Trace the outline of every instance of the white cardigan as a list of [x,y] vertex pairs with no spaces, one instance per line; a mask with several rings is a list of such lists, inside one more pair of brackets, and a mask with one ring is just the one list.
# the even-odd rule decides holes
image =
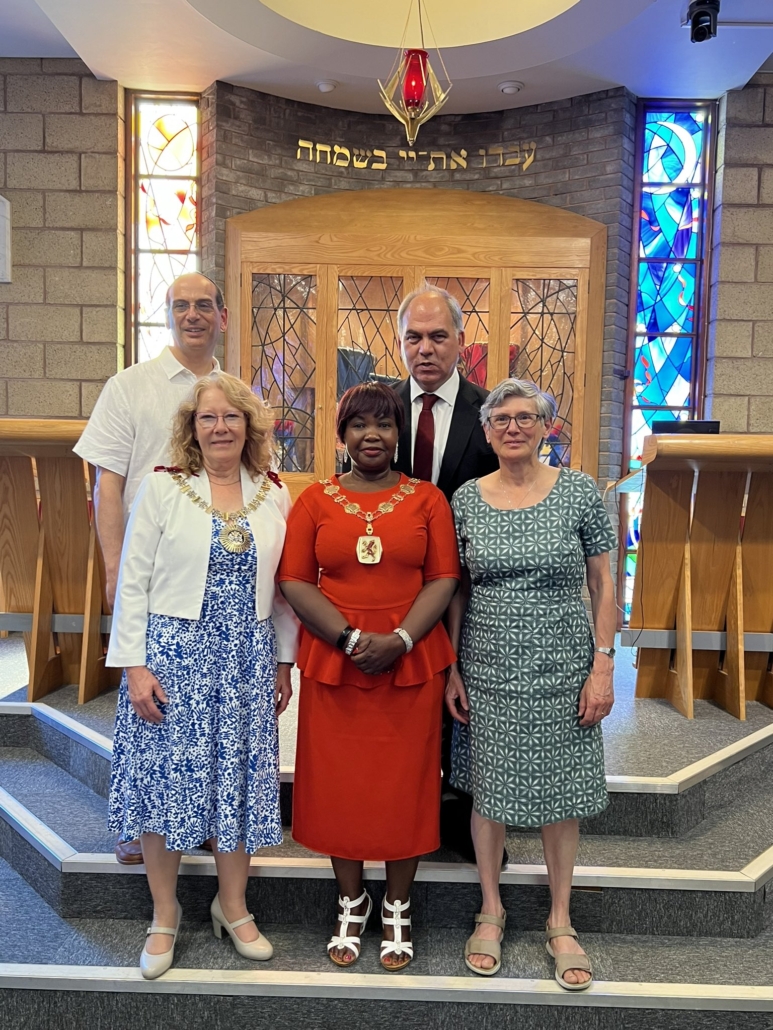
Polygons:
[[[153,472],[145,476],[135,498],[124,541],[106,666],[115,667],[146,665],[146,635],[149,613],[196,620],[201,614],[210,553],[212,517],[185,495],[168,472]],[[273,485],[261,505],[247,517],[257,548],[256,611],[259,621],[271,617],[275,626],[279,662],[294,662],[297,650],[299,622],[276,586],[275,577],[285,539],[286,521],[291,505],[288,488]],[[211,503],[211,489],[205,470],[190,479],[190,485],[207,503]],[[250,504],[263,480],[256,484],[242,464],[241,476],[244,505]]]

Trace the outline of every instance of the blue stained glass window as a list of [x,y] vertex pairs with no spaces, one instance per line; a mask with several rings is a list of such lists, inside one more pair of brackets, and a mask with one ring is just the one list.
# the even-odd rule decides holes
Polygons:
[[[696,363],[701,315],[701,283],[704,253],[708,141],[712,108],[710,104],[676,105],[670,110],[661,102],[643,104],[641,123],[640,207],[638,223],[637,258],[633,272],[636,285],[636,307],[632,315],[632,386],[630,400],[629,470],[640,468],[645,440],[650,435],[653,420],[683,420],[696,414]],[[626,552],[622,579],[625,619],[629,619],[644,493],[629,493],[623,516]]]
[[684,260],[697,258],[700,222],[701,190],[693,188],[664,186],[656,187],[643,187],[641,199],[639,257],[665,260],[669,259]]
[[692,332],[695,307],[696,263],[666,262],[639,262],[636,325],[637,332],[659,333],[677,333]]
[[635,401],[637,405],[651,405],[675,407],[689,406],[691,389],[693,336],[666,337],[658,336],[636,337],[634,375]]
[[705,147],[706,110],[663,111],[654,109],[646,111],[644,118],[644,135],[642,181],[646,183],[697,183],[703,181],[703,159]]

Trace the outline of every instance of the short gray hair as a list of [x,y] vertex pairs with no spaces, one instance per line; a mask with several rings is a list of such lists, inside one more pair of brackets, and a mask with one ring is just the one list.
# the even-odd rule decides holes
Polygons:
[[503,406],[508,399],[515,397],[535,400],[537,409],[537,414],[546,421],[552,421],[557,416],[557,405],[555,399],[551,395],[540,390],[533,382],[512,378],[508,378],[496,385],[489,393],[481,408],[480,415],[481,424],[485,424],[490,416],[493,410]]
[[404,298],[398,310],[397,320],[398,334],[402,339],[407,312],[414,300],[421,296],[437,296],[444,301],[449,311],[454,329],[458,336],[463,330],[463,316],[461,308],[455,297],[447,291],[439,287],[424,282],[419,287]]

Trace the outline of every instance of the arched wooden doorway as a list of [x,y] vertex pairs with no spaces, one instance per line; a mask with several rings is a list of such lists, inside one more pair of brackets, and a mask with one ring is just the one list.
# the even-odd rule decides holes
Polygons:
[[546,459],[597,474],[606,244],[606,228],[595,221],[541,204],[459,190],[405,189],[348,192],[282,203],[229,219],[226,234],[226,293],[232,310],[226,341],[226,368],[253,386],[275,406],[283,472],[293,492],[334,472],[338,459],[333,422],[337,400],[345,388],[365,379],[395,381],[403,376],[395,317],[402,297],[426,279],[451,291],[460,300],[467,325],[460,370],[475,382],[490,387],[509,374],[532,379],[559,401],[559,422]]

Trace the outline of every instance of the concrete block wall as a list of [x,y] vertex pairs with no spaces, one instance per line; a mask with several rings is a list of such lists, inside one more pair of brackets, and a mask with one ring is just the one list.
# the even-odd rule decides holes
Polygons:
[[712,281],[707,372],[706,413],[720,420],[723,432],[773,433],[773,73],[758,73],[744,89],[728,92],[721,102],[719,123],[714,244],[711,273]]
[[[468,167],[428,172],[391,159],[405,144],[404,129],[389,115],[368,115],[303,104],[219,82],[212,85],[202,96],[202,183],[201,198],[203,271],[223,283],[226,218],[272,203],[339,190],[407,186],[484,190],[562,207],[605,223],[609,229],[604,342],[600,479],[618,478],[621,465],[624,385],[612,370],[625,367],[632,216],[635,99],[621,88],[509,111],[462,116],[441,114],[422,127],[416,150],[465,150],[476,157],[480,148],[535,141],[537,155],[528,169],[469,161]],[[390,149],[390,160],[386,170],[296,160],[299,138],[349,147]]]
[[68,59],[5,59],[0,59],[0,194],[10,201],[12,232],[12,283],[0,284],[0,416],[73,417],[89,415],[104,380],[123,366],[124,260],[124,90],[115,82],[98,81],[81,61]]

